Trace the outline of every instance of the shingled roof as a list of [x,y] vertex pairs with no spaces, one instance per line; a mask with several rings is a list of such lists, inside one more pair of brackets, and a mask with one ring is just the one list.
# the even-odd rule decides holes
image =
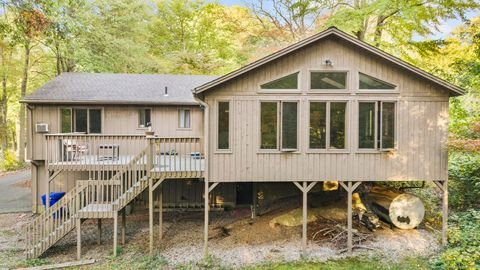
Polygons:
[[[145,105],[149,104],[190,105],[197,104],[193,97],[192,89],[218,77],[215,76],[193,75],[181,75],[161,74],[157,75],[139,74],[116,74],[94,73],[63,73],[54,79],[48,82],[23,99],[22,101],[28,103],[74,104],[140,104]],[[165,95],[165,87],[168,87],[168,95]]]

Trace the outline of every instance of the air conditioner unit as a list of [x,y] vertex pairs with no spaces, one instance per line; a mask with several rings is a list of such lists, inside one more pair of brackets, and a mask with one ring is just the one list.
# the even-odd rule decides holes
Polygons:
[[45,133],[49,132],[49,125],[46,123],[37,123],[36,126],[36,132],[39,133]]

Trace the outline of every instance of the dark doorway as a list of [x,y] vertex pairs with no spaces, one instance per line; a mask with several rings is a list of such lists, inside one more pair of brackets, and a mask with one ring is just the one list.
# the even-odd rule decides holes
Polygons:
[[253,184],[251,183],[237,183],[236,186],[236,204],[239,205],[251,205],[253,202]]

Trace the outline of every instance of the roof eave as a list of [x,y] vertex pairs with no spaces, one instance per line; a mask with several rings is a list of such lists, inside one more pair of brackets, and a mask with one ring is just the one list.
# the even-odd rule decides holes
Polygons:
[[116,101],[89,100],[42,100],[28,99],[24,99],[19,101],[21,102],[19,103],[34,104],[61,105],[167,105],[165,106],[172,105],[199,105],[198,101],[156,101],[158,102],[152,101],[124,101],[120,100]]

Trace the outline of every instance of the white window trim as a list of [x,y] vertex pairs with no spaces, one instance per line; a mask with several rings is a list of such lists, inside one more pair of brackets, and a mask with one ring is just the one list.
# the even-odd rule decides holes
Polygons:
[[[347,99],[329,99],[327,100],[313,99],[308,100],[307,123],[306,127],[307,127],[306,135],[307,137],[307,154],[322,153],[351,153],[350,142],[350,121],[351,101]],[[326,103],[326,148],[320,149],[310,148],[310,106],[312,102],[319,102]],[[341,149],[331,148],[330,145],[330,103],[339,103],[341,102],[346,103],[345,120],[345,148]]]
[[[228,154],[232,154],[233,152],[232,148],[233,138],[233,127],[234,129],[233,122],[233,103],[231,100],[227,99],[217,99],[215,103],[215,122],[216,124],[214,130],[215,128],[215,152],[213,153]],[[219,132],[218,128],[219,118],[219,103],[221,103],[222,102],[228,102],[229,104],[229,148],[227,149],[219,149],[218,146],[218,136]]]
[[[303,83],[302,76],[302,71],[300,70],[292,70],[294,71],[285,72],[278,75],[275,79],[271,79],[271,78],[260,82],[257,86],[257,93],[262,94],[277,94],[281,93],[288,94],[297,94],[301,92],[302,87]],[[262,90],[261,85],[277,80],[290,75],[294,74],[298,72],[297,83],[297,88],[295,89],[263,89]]]
[[[350,80],[351,78],[351,74],[350,70],[346,69],[336,68],[327,69],[323,68],[320,68],[316,69],[308,69],[307,87],[309,93],[313,93],[334,94],[349,94],[353,93]],[[332,73],[336,72],[341,73],[346,73],[346,84],[344,89],[312,89],[311,87],[311,83],[312,73],[314,72],[327,72]]]
[[[356,115],[357,119],[356,120],[357,129],[356,140],[356,153],[387,153],[399,150],[398,149],[398,104],[399,104],[398,100],[380,99],[373,100],[371,99],[366,100],[362,99],[357,101]],[[374,141],[375,141],[374,148],[359,148],[360,143],[359,136],[359,124],[358,120],[359,116],[359,111],[360,103],[375,103],[375,113],[374,128],[375,126],[374,135],[375,136]],[[393,103],[395,104],[394,116],[395,122],[394,127],[395,125],[394,138],[394,148],[382,148],[381,145],[382,142],[380,137],[380,147],[378,147],[378,129],[382,129],[382,115],[380,112],[380,127],[378,125],[378,117],[379,113],[378,102]]]
[[153,128],[153,108],[149,107],[139,107],[137,110],[138,117],[137,118],[137,130],[146,130],[149,128],[147,127],[140,127],[140,110],[150,110],[150,120],[152,128]]
[[[192,130],[192,115],[193,117],[192,109],[190,108],[181,108],[177,109],[177,130],[184,130],[182,131]],[[181,110],[189,111],[190,118],[189,127],[181,127],[180,111],[183,111]]]
[[[104,133],[104,107],[92,107],[84,106],[86,107],[80,106],[74,106],[70,107],[66,106],[62,106],[58,108],[58,130],[60,134],[61,132],[61,110],[63,109],[67,109],[71,110],[72,116],[72,131],[69,133],[63,133],[66,134],[73,134],[77,133],[86,134],[100,134]],[[77,109],[86,109],[87,111],[87,132],[83,133],[84,132],[75,132],[75,115],[74,110]],[[99,133],[91,133],[89,132],[90,128],[90,115],[89,110],[91,110],[92,109],[99,109],[101,112],[101,132]]]
[[[285,100],[281,100],[268,99],[264,100],[260,100],[258,103],[259,112],[258,115],[259,118],[258,133],[259,134],[258,141],[257,153],[263,154],[267,154],[271,153],[275,154],[282,153],[301,153],[300,138],[301,133],[300,130],[300,124],[301,102],[299,99]],[[270,102],[277,104],[277,135],[276,133],[277,141],[276,139],[277,144],[275,149],[261,149],[261,141],[262,137],[261,130],[261,104]],[[297,103],[297,148],[291,149],[282,148],[282,102],[293,102]]]

